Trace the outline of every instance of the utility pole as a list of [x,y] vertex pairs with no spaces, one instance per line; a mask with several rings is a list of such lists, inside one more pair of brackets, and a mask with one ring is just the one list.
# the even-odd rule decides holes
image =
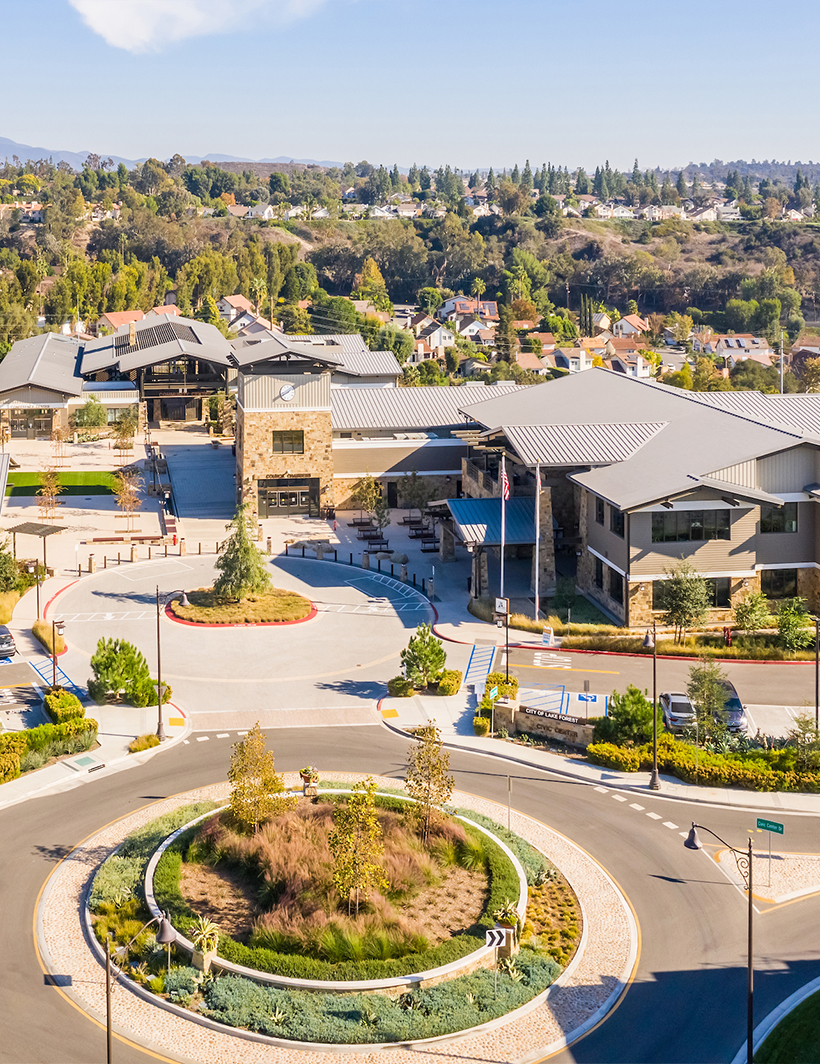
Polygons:
[[781,327],[780,334],[780,394],[784,394],[784,365],[783,342],[783,331]]

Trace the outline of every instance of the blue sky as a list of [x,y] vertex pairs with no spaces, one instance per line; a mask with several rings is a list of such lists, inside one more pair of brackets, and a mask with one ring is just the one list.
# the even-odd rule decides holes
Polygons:
[[525,161],[592,167],[606,158],[624,170],[637,155],[642,166],[670,167],[715,159],[819,159],[820,147],[815,136],[817,5],[791,0],[764,7],[760,0],[676,3],[641,0],[589,0],[581,5],[540,0],[255,0],[30,0],[25,4],[4,4],[4,62],[7,91],[0,136],[55,149],[165,158],[177,151],[191,159],[218,152],[249,158],[287,156],[385,163],[499,167]]

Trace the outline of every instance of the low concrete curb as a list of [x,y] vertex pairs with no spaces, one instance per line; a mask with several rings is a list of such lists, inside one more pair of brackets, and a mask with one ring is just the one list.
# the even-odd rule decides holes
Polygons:
[[[755,1052],[761,1047],[763,1043],[783,1019],[805,1000],[820,990],[820,976],[801,987],[786,999],[766,1016],[762,1022],[755,1027],[753,1034],[753,1048]],[[733,1059],[731,1064],[745,1064],[747,1057],[747,1044],[745,1040]]]

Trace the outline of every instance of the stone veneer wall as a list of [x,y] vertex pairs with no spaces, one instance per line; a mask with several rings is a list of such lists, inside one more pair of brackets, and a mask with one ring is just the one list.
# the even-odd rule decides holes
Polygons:
[[[241,498],[251,502],[255,511],[258,499],[257,480],[284,477],[286,473],[292,478],[319,477],[323,505],[332,504],[334,491],[333,474],[331,414],[327,411],[277,410],[247,414],[238,405],[237,410],[237,482],[241,487]],[[304,454],[274,454],[272,450],[272,434],[273,430],[284,431],[302,430],[304,434]]]
[[[813,568],[802,568],[797,570],[797,595],[806,599],[809,611],[816,614],[820,611],[820,570]],[[757,588],[759,591],[759,574],[757,580]]]
[[[652,581],[634,581],[629,583],[629,604],[628,623],[630,627],[642,627],[651,626],[653,620],[660,621],[661,611],[652,611]],[[754,590],[760,592],[760,573],[750,577],[731,577],[730,591],[731,601],[733,606]],[[705,624],[710,625],[730,625],[734,622],[732,608],[710,609]],[[801,590],[800,573],[814,573],[816,577],[820,578],[820,570],[798,570],[798,594],[806,594]],[[814,581],[815,589],[820,589],[820,579]],[[749,581],[744,588],[744,580]]]

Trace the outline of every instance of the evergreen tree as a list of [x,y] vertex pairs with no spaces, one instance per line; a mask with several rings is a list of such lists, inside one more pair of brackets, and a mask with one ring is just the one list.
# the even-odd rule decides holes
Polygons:
[[401,185],[401,176],[397,164],[394,163],[394,166],[390,174],[391,183],[393,190],[398,190]]
[[518,164],[516,163],[514,168],[510,176],[511,182],[515,185],[519,185],[521,180],[520,175]]
[[644,183],[642,174],[639,167],[637,157],[634,162],[631,180],[636,189],[642,187]]
[[276,773],[273,752],[268,750],[259,723],[258,721],[242,739],[234,744],[228,775],[231,784],[230,807],[233,820],[242,830],[255,832],[261,824],[294,808],[297,801],[295,796],[286,795],[282,776]]
[[209,324],[215,325],[219,322],[220,318],[219,312],[215,301],[212,295],[206,294],[196,314],[197,319]]
[[415,189],[418,185],[419,181],[419,170],[416,164],[414,162],[408,173],[408,180],[411,187]]
[[417,628],[417,633],[410,638],[407,648],[401,652],[401,660],[405,670],[406,677],[414,682],[417,687],[426,687],[437,678],[444,668],[446,661],[446,655],[441,641],[435,637],[429,624],[422,623]]
[[214,584],[214,593],[220,597],[240,600],[253,592],[261,592],[270,589],[270,576],[264,559],[255,543],[255,523],[248,502],[239,505],[233,520],[225,527],[234,531],[220,546],[220,555],[216,562],[216,567],[220,573]]
[[[138,707],[144,707],[157,700],[157,685],[151,678],[144,655],[132,644],[122,639],[100,638],[90,662],[93,674],[87,683],[89,693],[96,703],[101,705],[111,700],[122,701]],[[163,692],[162,702],[167,702],[171,696],[171,689],[166,687]]]
[[701,198],[702,190],[698,171],[696,170],[693,176],[693,180],[691,190],[691,198],[696,202]]
[[449,752],[444,749],[440,733],[434,721],[430,721],[427,725],[415,730],[415,740],[408,753],[408,769],[405,778],[406,792],[418,803],[412,807],[417,816],[423,843],[428,841],[431,828],[440,814],[440,807],[450,801],[455,779],[449,774]]
[[533,188],[533,177],[529,159],[525,160],[525,166],[521,176],[520,184],[522,188],[529,190]]
[[575,193],[578,195],[588,195],[590,187],[588,176],[586,172],[583,168],[579,167],[575,176]]
[[673,205],[678,197],[674,188],[671,182],[671,178],[668,172],[664,179],[660,192],[661,205]]
[[429,191],[432,186],[432,179],[427,166],[424,166],[421,171],[419,177],[419,183],[421,191]]
[[676,188],[679,196],[682,201],[689,198],[689,192],[684,171],[682,170],[678,176]]
[[486,187],[488,191],[492,191],[496,189],[497,185],[495,175],[492,166],[491,166],[488,173],[486,181]]

